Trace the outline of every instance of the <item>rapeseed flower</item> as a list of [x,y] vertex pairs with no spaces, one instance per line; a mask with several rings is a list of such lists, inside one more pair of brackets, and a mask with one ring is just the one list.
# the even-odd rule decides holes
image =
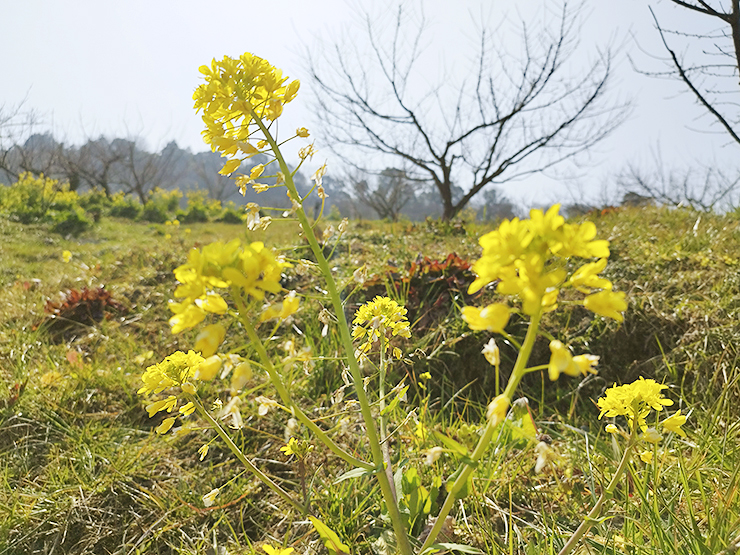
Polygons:
[[137,394],[159,393],[168,388],[172,387],[181,386],[193,378],[198,367],[205,360],[201,355],[191,350],[186,353],[178,351],[167,357],[163,361],[159,363],[148,367],[142,377],[144,384],[138,391]]
[[[361,353],[369,352],[373,344],[381,337],[385,338],[389,332],[391,336],[411,337],[410,324],[406,317],[407,309],[388,297],[377,296],[371,301],[364,304],[357,310],[353,323],[352,335],[355,340],[365,339],[364,343],[358,348]],[[401,358],[401,350],[396,348],[392,351],[396,358]],[[386,350],[391,347],[387,341],[384,345]]]
[[510,316],[510,310],[506,305],[498,303],[499,304],[491,304],[482,308],[467,306],[462,309],[462,318],[467,322],[469,327],[473,330],[484,330],[496,333],[501,333],[507,324]]
[[202,118],[206,126],[203,136],[206,143],[210,144],[213,150],[221,152],[225,156],[234,156],[240,151],[249,151],[245,144],[251,136],[254,116],[272,121],[280,116],[285,105],[294,99],[301,84],[297,79],[287,83],[288,79],[282,75],[282,71],[271,65],[265,60],[246,52],[237,59],[226,56],[220,61],[214,59],[210,66],[201,66],[200,70],[206,82],[198,87],[193,95],[195,112],[203,111]]
[[597,374],[594,368],[598,363],[600,357],[593,355],[579,355],[574,357],[563,343],[557,340],[550,342],[551,357],[548,366],[548,370],[551,381],[556,381],[561,373],[574,377],[581,375],[585,376],[589,373]]
[[[621,320],[621,313],[626,307],[623,294],[611,293],[612,285],[609,280],[598,275],[605,267],[609,255],[608,240],[595,240],[596,228],[592,221],[581,224],[570,224],[558,213],[560,205],[555,205],[546,211],[532,210],[528,220],[513,219],[502,222],[499,228],[484,235],[480,240],[483,251],[481,258],[471,267],[478,276],[469,288],[469,293],[474,293],[490,283],[497,282],[497,293],[518,296],[522,302],[522,311],[529,316],[556,309],[560,288],[571,287],[589,296],[585,306],[596,313]],[[568,274],[564,267],[564,261],[574,256],[584,258],[600,258],[600,261],[584,264],[568,279]]]
[[203,329],[196,338],[195,346],[195,350],[200,351],[202,356],[206,358],[210,357],[216,353],[219,347],[224,340],[226,331],[223,325],[219,324],[211,324]]
[[244,293],[258,300],[263,300],[266,292],[277,293],[281,291],[280,281],[283,268],[292,266],[275,255],[260,242],[254,242],[243,246],[237,238],[228,243],[218,242],[212,243],[200,249],[192,249],[188,256],[188,262],[175,269],[175,276],[180,283],[173,296],[184,299],[180,302],[170,301],[170,310],[175,314],[170,320],[173,334],[194,327],[205,319],[208,314],[225,314],[228,309],[227,301],[214,289],[236,287],[242,289]]
[[681,415],[681,411],[679,409],[677,412],[662,422],[662,427],[664,431],[671,432],[675,433],[682,437],[686,437],[686,433],[680,427],[686,422],[687,418],[685,415]]
[[635,423],[643,433],[648,429],[645,420],[651,409],[662,412],[664,406],[672,405],[673,401],[664,397],[661,392],[668,387],[653,380],[640,377],[638,381],[620,386],[615,385],[611,388],[607,389],[605,395],[596,402],[601,410],[599,418],[605,416],[610,417],[625,416],[628,420],[631,429],[634,429]]

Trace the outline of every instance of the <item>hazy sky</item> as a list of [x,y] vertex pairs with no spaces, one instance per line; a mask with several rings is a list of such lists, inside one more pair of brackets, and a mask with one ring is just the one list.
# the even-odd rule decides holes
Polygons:
[[[99,135],[144,137],[150,148],[158,148],[172,140],[195,151],[206,150],[200,137],[201,121],[192,109],[192,92],[200,82],[198,67],[226,54],[236,56],[248,50],[268,60],[293,78],[300,78],[307,87],[302,48],[358,31],[357,8],[378,3],[335,0],[198,1],[190,0],[128,0],[122,3],[96,0],[0,0],[4,24],[0,39],[1,64],[0,105],[7,109],[24,101],[24,108],[38,112],[43,124],[38,130],[52,129],[57,138],[76,143]],[[619,46],[616,77],[611,88],[616,98],[633,99],[634,108],[629,121],[595,151],[578,182],[588,196],[596,196],[613,174],[631,161],[650,162],[650,152],[661,146],[665,163],[680,163],[696,159],[730,165],[736,148],[722,136],[695,132],[710,129],[710,121],[677,83],[652,79],[636,73],[626,58],[629,52],[639,67],[656,70],[661,65],[649,56],[663,54],[647,5],[652,5],[667,23],[688,19],[664,0],[586,0],[589,17],[583,31],[583,55],[609,43]],[[424,0],[413,5],[423,5],[428,25],[428,43],[435,55],[430,58],[430,76],[471,56],[476,24],[495,25],[503,9],[515,7],[525,16],[542,10],[542,0]],[[565,187],[545,178],[532,178],[523,183],[503,185],[506,193],[528,203],[556,200],[565,195]],[[313,123],[304,89],[284,113],[288,127]]]

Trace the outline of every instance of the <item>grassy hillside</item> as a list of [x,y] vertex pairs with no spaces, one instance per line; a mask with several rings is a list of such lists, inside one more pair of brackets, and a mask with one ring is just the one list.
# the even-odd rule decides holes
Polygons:
[[[193,349],[197,331],[170,334],[168,304],[176,285],[172,270],[185,261],[189,248],[218,240],[264,241],[295,262],[282,283],[309,298],[290,322],[275,329],[260,327],[271,350],[310,349],[312,360],[290,371],[292,392],[341,445],[362,451],[362,429],[356,421],[339,419],[342,372],[335,329],[319,321],[322,305],[320,282],[297,263],[310,257],[305,245],[297,244],[293,224],[273,224],[267,232],[246,232],[243,226],[213,223],[173,226],[104,219],[75,240],[64,240],[44,226],[0,222],[0,554],[43,553],[260,553],[263,542],[294,547],[301,553],[326,552],[309,525],[242,469],[211,431],[193,424],[164,437],[151,433],[162,419],[148,418],[145,400],[136,394],[143,370],[176,350]],[[670,386],[667,395],[689,413],[688,438],[673,437],[660,447],[664,456],[653,464],[634,463],[608,520],[594,528],[581,553],[727,553],[740,535],[740,506],[738,499],[740,388],[737,368],[740,297],[740,222],[734,217],[648,207],[591,214],[602,238],[611,240],[611,256],[605,274],[630,303],[621,326],[568,303],[544,320],[543,329],[580,351],[600,355],[599,375],[548,382],[546,372],[530,373],[522,386],[540,432],[550,434],[557,457],[543,472],[535,473],[534,441],[507,441],[488,455],[478,469],[470,494],[456,506],[454,540],[493,553],[555,553],[565,534],[576,527],[617,464],[616,444],[604,431],[594,402],[610,385],[650,376]],[[376,294],[388,294],[408,306],[413,336],[403,344],[405,356],[393,371],[411,385],[406,402],[425,429],[442,431],[465,446],[474,442],[495,387],[492,370],[479,351],[490,334],[470,331],[460,317],[460,307],[492,297],[491,290],[468,296],[469,263],[479,256],[478,237],[489,229],[429,224],[351,222],[348,232],[325,249],[338,279],[351,284],[344,290],[348,314]],[[300,468],[280,450],[290,415],[273,410],[260,417],[258,395],[276,397],[258,370],[240,394],[243,427],[231,431],[235,442],[284,487],[298,491],[304,471],[324,521],[357,553],[383,553],[383,519],[372,502],[379,493],[370,477],[331,484],[345,469],[342,462],[317,447]],[[424,488],[432,489],[434,472],[447,476],[454,466],[449,454],[427,467],[424,453],[436,443],[401,426],[393,444],[403,447]],[[230,399],[228,383],[212,382],[203,394],[213,402]],[[531,365],[548,363],[548,339],[536,342]],[[236,352],[244,346],[243,334],[233,325],[225,343]],[[201,497],[215,488],[222,488],[215,505],[205,507]],[[513,360],[513,350],[502,344],[502,374]],[[522,324],[514,318],[508,328],[514,339],[524,337]],[[355,270],[364,267],[364,282],[352,281]],[[209,442],[209,454],[201,461],[198,449]],[[419,489],[410,472],[407,487]]]

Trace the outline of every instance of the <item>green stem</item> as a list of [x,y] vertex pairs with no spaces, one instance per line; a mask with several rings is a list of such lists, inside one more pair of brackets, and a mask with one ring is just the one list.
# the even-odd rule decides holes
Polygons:
[[[354,348],[342,301],[330,267],[317,240],[305,211],[300,205],[296,211],[297,218],[324,277],[327,291],[336,315],[341,340],[346,354],[350,372],[353,378],[354,386],[363,419],[374,464],[377,470],[376,475],[383,496],[385,500],[396,537],[398,549],[401,555],[413,555],[407,532],[395,501],[391,484],[384,470],[384,459],[370,405],[363,387],[363,376],[354,352]],[[263,122],[250,107],[251,116],[260,129],[271,148],[285,177],[285,184],[293,200],[300,198],[289,168],[276,142]]]
[[384,412],[386,407],[385,394],[387,367],[386,349],[388,344],[388,340],[385,336],[383,327],[381,327],[380,354],[379,379],[379,409],[380,439],[385,467],[385,471],[394,494],[394,500],[397,505],[397,494],[393,477],[393,472],[388,441],[388,435],[387,431],[388,417]]
[[608,486],[602,493],[597,501],[589,513],[584,519],[565,545],[561,550],[558,555],[567,555],[571,553],[581,539],[600,516],[605,501],[612,497],[620,479],[627,467],[631,452],[635,444],[634,439],[637,433],[633,430],[628,445],[625,450],[621,460]]
[[232,294],[239,312],[239,318],[244,326],[251,343],[255,349],[271,381],[282,401],[296,417],[303,424],[323,443],[335,454],[350,464],[368,470],[373,470],[374,466],[355,457],[341,448],[317,425],[308,417],[292,399],[279,374],[273,365],[261,339],[247,317],[248,311],[241,295],[241,290],[232,287]]
[[[456,494],[462,489],[490,444],[498,423],[488,419],[483,434],[469,458],[461,464],[459,475],[451,487],[437,517],[436,521],[426,540],[418,553],[422,553],[434,543],[444,524],[446,518],[451,510],[456,498]],[[514,392],[526,371],[526,366],[537,336],[541,316],[541,312],[537,312],[532,317],[523,343],[507,385],[503,394],[511,401]]]
[[307,513],[307,508],[294,499],[289,493],[282,488],[250,461],[216,420],[210,414],[203,406],[195,395],[185,393],[188,400],[194,404],[198,412],[211,426],[215,430],[237,459],[259,479],[285,501],[304,515]]

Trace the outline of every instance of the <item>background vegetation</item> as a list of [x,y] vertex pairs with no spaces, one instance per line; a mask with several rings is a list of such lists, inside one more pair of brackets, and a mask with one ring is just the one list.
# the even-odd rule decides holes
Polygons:
[[[294,546],[300,552],[323,552],[308,523],[290,517],[275,519],[280,502],[247,476],[216,441],[202,463],[196,450],[212,438],[212,432],[195,428],[164,438],[150,433],[157,422],[149,419],[137,391],[144,368],[176,350],[192,348],[194,334],[170,335],[167,304],[175,287],[172,269],[184,261],[188,248],[218,239],[265,240],[293,259],[307,258],[307,249],[293,244],[291,224],[272,225],[268,232],[248,232],[244,226],[213,221],[172,224],[173,213],[167,209],[164,223],[103,217],[73,237],[51,232],[54,222],[0,220],[0,542],[0,553],[253,553],[264,542]],[[621,327],[573,307],[543,325],[564,340],[601,357],[598,377],[550,381],[538,374],[530,375],[523,388],[539,431],[550,435],[559,458],[536,474],[534,440],[512,437],[487,456],[468,496],[456,506],[453,538],[491,553],[546,553],[557,549],[583,516],[619,459],[592,402],[612,383],[627,383],[640,375],[666,381],[677,406],[690,411],[687,439],[671,438],[651,465],[634,462],[609,519],[594,528],[583,553],[730,553],[740,534],[738,487],[738,335],[740,224],[737,217],[647,206],[591,212],[601,237],[611,240],[612,255],[606,274],[631,302]],[[339,275],[349,278],[354,270],[365,265],[367,280],[346,302],[349,314],[365,299],[386,292],[408,305],[413,328],[396,373],[412,384],[408,400],[427,429],[441,431],[463,444],[473,443],[494,383],[491,368],[480,353],[486,334],[470,332],[458,316],[462,305],[481,302],[465,295],[471,277],[466,263],[478,256],[477,237],[486,230],[474,224],[354,222],[331,258]],[[332,420],[341,404],[342,381],[332,329],[321,339],[320,304],[308,302],[276,335],[271,348],[282,349],[288,339],[319,358],[294,376],[293,391],[342,440],[362,433],[356,422]],[[341,463],[317,448],[306,461],[315,503],[327,512],[321,516],[356,553],[385,553],[382,515],[374,513],[368,500],[378,494],[369,478],[332,483],[344,470]],[[260,418],[255,397],[272,394],[259,374],[246,386],[241,407],[245,427],[232,432],[239,445],[286,487],[300,487],[297,464],[280,453],[288,416],[272,412]],[[404,432],[395,439],[408,459],[404,487],[409,492],[434,489],[424,451],[439,441]],[[283,284],[304,293],[315,287],[314,278],[289,270]],[[203,507],[202,495],[232,480],[210,508]],[[420,534],[424,527],[424,508],[409,504]],[[548,361],[547,341],[537,344],[533,363]],[[450,452],[434,463],[444,476],[455,455]],[[228,391],[216,383],[206,397],[228,400]],[[231,329],[226,344],[243,341],[237,329]],[[503,369],[513,354],[502,344]]]

